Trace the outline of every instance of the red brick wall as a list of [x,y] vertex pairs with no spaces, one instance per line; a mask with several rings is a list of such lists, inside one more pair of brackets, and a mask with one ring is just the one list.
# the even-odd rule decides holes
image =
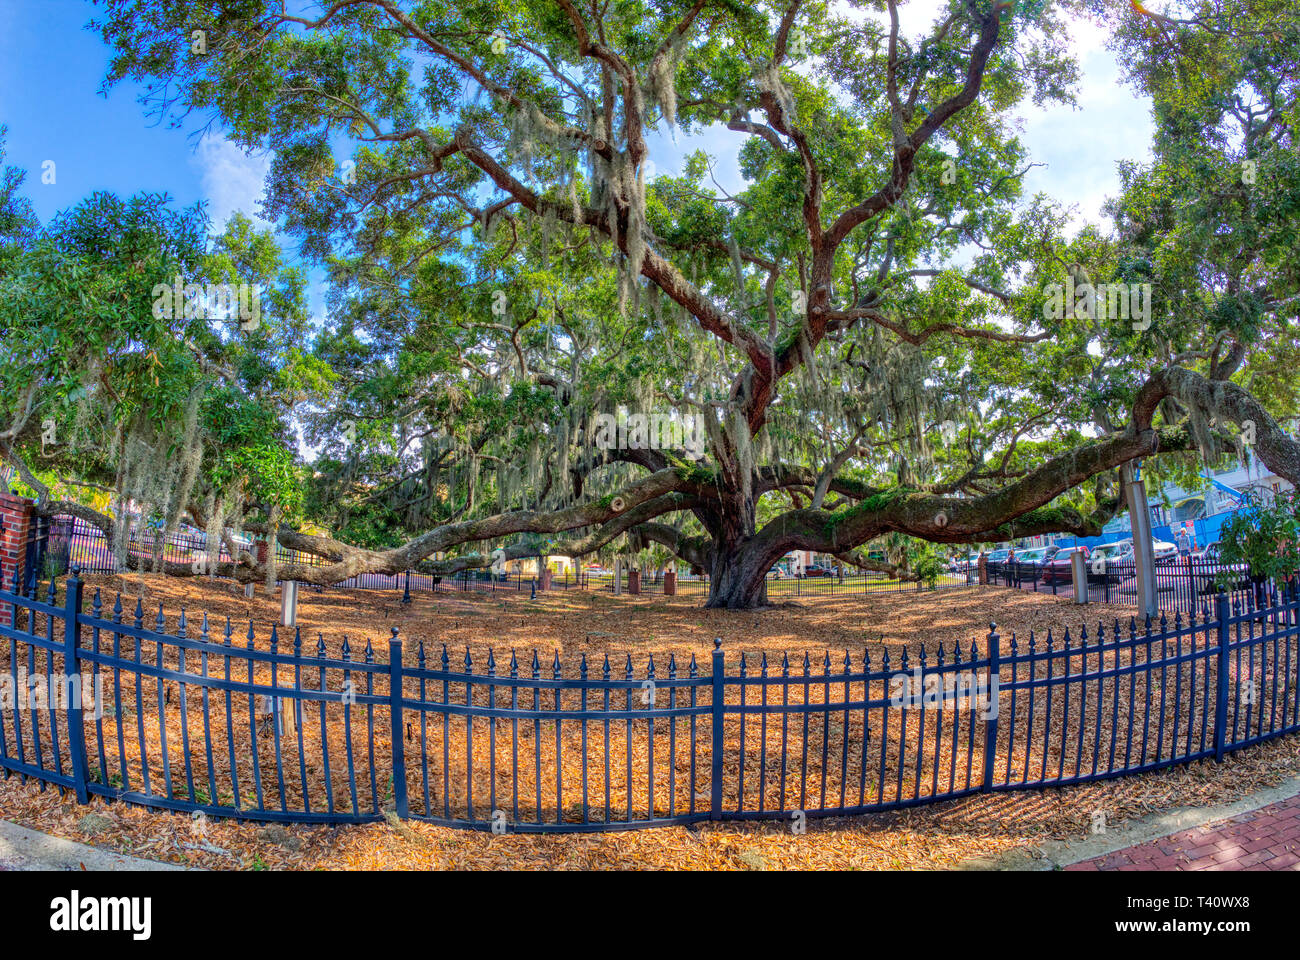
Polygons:
[[0,492],[0,519],[3,523],[3,529],[0,533],[0,573],[4,590],[12,587],[15,571],[21,576],[27,542],[34,519],[34,500]]

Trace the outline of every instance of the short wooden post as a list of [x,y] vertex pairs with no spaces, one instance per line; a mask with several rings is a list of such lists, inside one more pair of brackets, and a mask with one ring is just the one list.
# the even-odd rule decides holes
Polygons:
[[297,615],[299,588],[299,582],[290,580],[281,582],[281,625],[288,627],[294,627],[297,623]]

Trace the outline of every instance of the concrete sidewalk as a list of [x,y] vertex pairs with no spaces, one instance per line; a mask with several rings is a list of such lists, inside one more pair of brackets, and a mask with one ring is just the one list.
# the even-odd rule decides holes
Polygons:
[[0,819],[0,871],[175,871],[188,869],[178,865],[136,858],[60,838],[50,836]]

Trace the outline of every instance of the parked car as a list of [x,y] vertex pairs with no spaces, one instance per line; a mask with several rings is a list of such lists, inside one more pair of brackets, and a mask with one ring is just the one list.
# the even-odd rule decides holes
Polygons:
[[1090,553],[1089,560],[1095,564],[1098,559],[1105,560],[1108,564],[1115,563],[1133,563],[1133,549],[1131,541],[1097,545]]
[[1236,579],[1225,584],[1232,591],[1248,589],[1252,587],[1248,566],[1242,563],[1226,564],[1221,556],[1221,544],[1216,540],[1202,549],[1191,554],[1192,559],[1197,562],[1193,567],[1196,586],[1198,595],[1207,596],[1217,593],[1219,589],[1219,575],[1226,572],[1237,573]]
[[1072,581],[1071,556],[1077,552],[1081,552],[1086,560],[1090,554],[1089,547],[1082,545],[1058,549],[1051,559],[1043,565],[1042,576],[1043,581],[1047,583],[1068,583]]
[[978,553],[974,553],[953,558],[950,562],[948,566],[949,571],[954,575],[963,575],[976,567],[978,559]]
[[1087,556],[1087,576],[1090,583],[1108,582],[1114,585],[1135,576],[1131,543],[1117,542],[1098,545],[1090,550]]
[[832,576],[832,571],[828,568],[819,564],[811,564],[804,567],[803,576],[808,577],[828,577]]
[[989,563],[1000,563],[1006,560],[1010,553],[1010,548],[995,550],[987,554],[987,559]]
[[1037,578],[1045,555],[1045,548],[1027,548],[1014,551],[1014,556],[1009,555],[1003,566],[1004,572],[1017,578],[1029,580]]
[[1030,548],[1017,552],[1015,558],[1016,563],[1031,565],[1036,567],[1042,565],[1046,558],[1048,548],[1044,547]]
[[[1153,538],[1152,544],[1155,562],[1160,563],[1175,562],[1178,558],[1178,551],[1175,544]],[[1134,546],[1131,537],[1116,542],[1116,546],[1126,547],[1129,557],[1129,562],[1133,561]]]
[[1203,562],[1220,562],[1220,544],[1217,540],[1202,548],[1191,553],[1191,557],[1194,561]]
[[1215,568],[1215,572],[1207,574],[1203,573],[1197,574],[1194,578],[1197,589],[1197,594],[1201,596],[1210,596],[1219,592],[1220,588],[1219,575],[1236,575],[1225,579],[1223,588],[1231,592],[1254,589],[1255,584],[1254,579],[1250,576],[1248,567],[1244,564],[1233,565],[1221,565]]

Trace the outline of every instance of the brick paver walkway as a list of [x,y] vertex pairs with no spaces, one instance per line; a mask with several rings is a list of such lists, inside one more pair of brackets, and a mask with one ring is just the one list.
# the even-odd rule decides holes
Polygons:
[[1128,871],[1151,870],[1300,870],[1300,795],[1226,820],[1217,821],[1065,867],[1066,870],[1113,870]]

